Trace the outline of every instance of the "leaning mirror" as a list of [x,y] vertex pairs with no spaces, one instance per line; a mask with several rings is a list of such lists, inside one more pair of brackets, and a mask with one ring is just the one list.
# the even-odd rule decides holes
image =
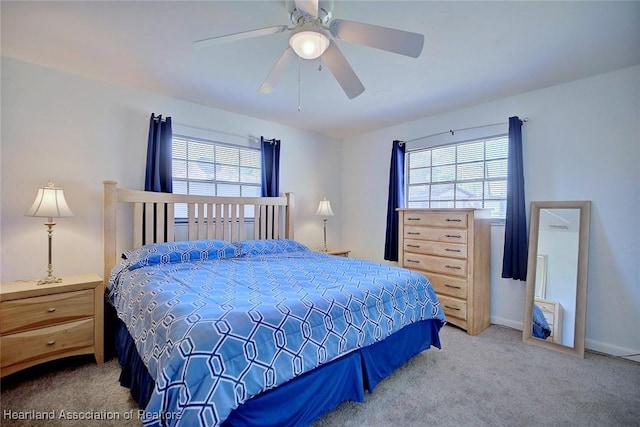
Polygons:
[[523,341],[584,358],[585,323],[590,211],[590,201],[559,201],[557,202],[532,202],[531,206],[526,294],[523,327]]

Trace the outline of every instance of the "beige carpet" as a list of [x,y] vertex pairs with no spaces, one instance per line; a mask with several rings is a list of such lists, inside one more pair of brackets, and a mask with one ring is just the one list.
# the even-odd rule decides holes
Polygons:
[[[521,343],[521,331],[495,326],[472,338],[453,326],[444,326],[441,335],[443,350],[432,349],[418,355],[380,384],[372,394],[367,395],[365,403],[346,402],[317,421],[314,427],[347,426],[422,426],[640,426],[640,364],[624,360],[587,352],[584,360]],[[119,367],[115,358],[100,366],[95,365],[90,357],[77,357],[36,367],[2,379],[0,401],[2,426],[138,426],[137,406],[129,396],[129,391],[118,384]],[[119,418],[115,420],[72,420],[73,417]],[[38,416],[52,416],[54,420],[33,420]],[[19,416],[32,417],[27,420],[11,419]]]

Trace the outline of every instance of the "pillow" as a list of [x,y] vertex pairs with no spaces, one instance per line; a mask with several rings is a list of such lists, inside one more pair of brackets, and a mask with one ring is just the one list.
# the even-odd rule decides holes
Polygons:
[[184,241],[161,243],[148,244],[124,253],[123,258],[127,260],[129,265],[128,269],[132,270],[146,266],[162,264],[184,263],[185,262],[212,259],[222,259],[231,258],[239,255],[240,250],[231,243],[223,240],[195,240],[193,241]]
[[307,247],[293,240],[287,239],[276,239],[272,240],[255,240],[239,241],[234,243],[240,250],[240,256],[250,257],[251,256],[257,256],[269,254],[287,253],[305,251],[310,251]]

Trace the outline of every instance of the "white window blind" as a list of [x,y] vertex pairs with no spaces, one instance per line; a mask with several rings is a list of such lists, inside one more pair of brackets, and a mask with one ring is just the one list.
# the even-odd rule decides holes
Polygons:
[[503,136],[481,139],[467,142],[410,151],[406,153],[406,186],[407,208],[491,208],[493,219],[504,220],[506,211],[507,164],[508,154],[508,136]]
[[[220,142],[174,135],[172,141],[172,163],[173,193],[180,194],[240,197],[257,197],[261,195],[261,150],[257,148],[236,145]],[[185,206],[176,206],[176,217],[185,218],[187,215]]]

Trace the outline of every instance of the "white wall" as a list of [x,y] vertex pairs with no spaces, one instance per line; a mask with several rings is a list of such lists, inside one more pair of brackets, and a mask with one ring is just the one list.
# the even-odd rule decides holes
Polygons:
[[[356,256],[379,261],[383,261],[389,164],[392,139],[409,140],[454,129],[504,122],[512,115],[530,119],[523,127],[526,202],[537,200],[592,200],[592,204],[586,336],[586,348],[618,355],[640,353],[640,271],[640,233],[637,220],[640,210],[640,66],[614,72],[465,109],[359,135],[344,141],[342,158],[343,180],[342,198],[343,242]],[[492,259],[491,312],[492,322],[522,329],[525,282],[500,279],[504,238],[504,226],[492,226]],[[443,136],[421,143],[434,145],[466,138],[470,135],[463,132]]]
[[[38,278],[46,276],[47,253],[46,230],[43,219],[23,216],[33,202],[38,187],[45,185],[51,177],[65,190],[66,199],[75,216],[71,218],[59,218],[54,229],[54,275],[65,275],[90,272],[102,273],[102,180],[116,180],[122,187],[140,189],[144,187],[148,118],[152,112],[172,117],[173,122],[249,137],[279,138],[282,142],[281,161],[281,192],[293,191],[296,198],[296,239],[314,248],[322,246],[322,222],[315,214],[319,201],[325,196],[331,200],[334,209],[340,210],[340,174],[335,165],[339,163],[340,143],[319,135],[154,94],[86,79],[9,59],[3,57],[2,62],[1,221],[1,281]],[[330,222],[328,237],[337,246],[340,242],[340,217],[334,217]]]
[[[46,232],[41,219],[23,216],[32,202],[37,188],[53,178],[64,187],[68,202],[76,217],[60,219],[54,233],[54,273],[60,275],[102,271],[102,180],[111,179],[128,188],[143,188],[148,118],[151,112],[172,116],[175,122],[239,135],[275,137],[282,139],[281,191],[294,191],[297,197],[296,238],[312,247],[322,245],[321,220],[314,215],[319,199],[329,197],[336,215],[329,220],[329,243],[351,249],[354,256],[383,261],[389,162],[392,139],[408,140],[448,130],[501,122],[513,114],[531,119],[523,128],[526,190],[527,200],[592,200],[592,209],[587,322],[587,348],[617,355],[640,352],[640,333],[637,326],[640,315],[640,228],[636,225],[640,204],[640,66],[360,135],[340,142],[311,133],[146,92],[98,82],[4,58],[1,71],[2,97],[0,247],[0,280],[35,279],[46,274]],[[500,278],[504,228],[492,227],[492,322],[521,328],[525,283]],[[431,139],[431,143],[448,142],[448,136]],[[470,134],[458,133],[455,138],[467,138]]]

